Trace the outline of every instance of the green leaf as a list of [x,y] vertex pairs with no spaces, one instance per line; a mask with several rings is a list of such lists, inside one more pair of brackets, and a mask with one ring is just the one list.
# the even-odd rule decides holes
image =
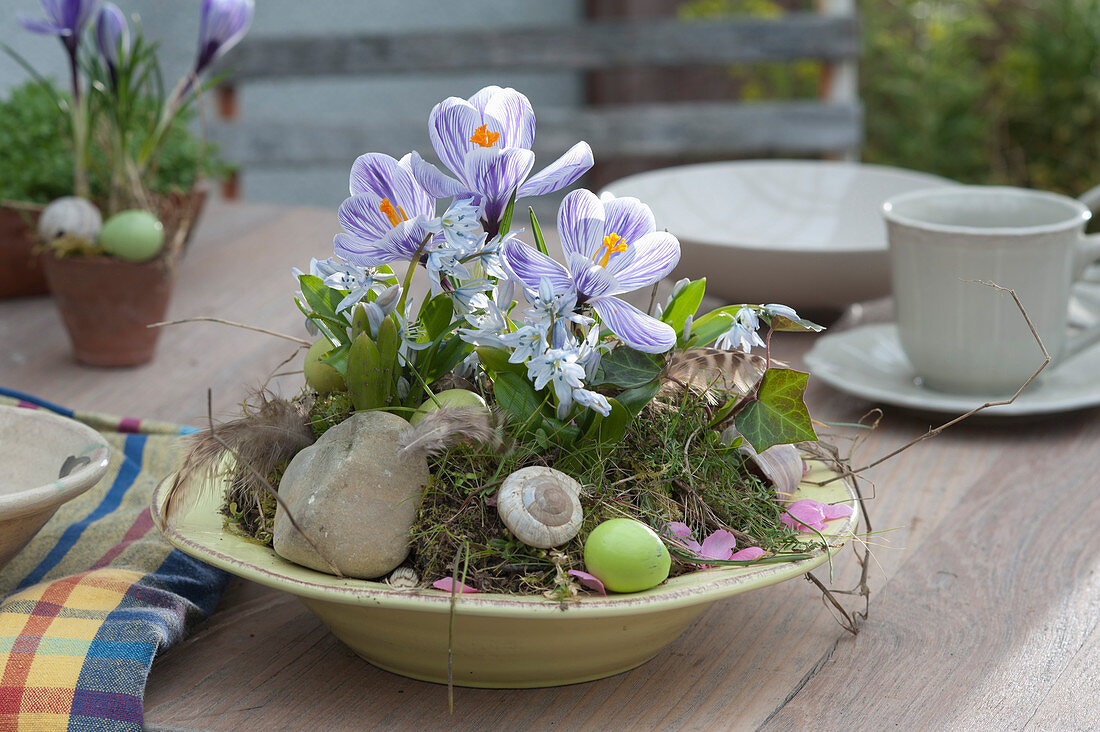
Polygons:
[[511,415],[516,424],[533,433],[540,427],[545,427],[541,410],[544,400],[534,389],[533,385],[524,376],[508,371],[501,371],[493,374],[494,394],[499,405]]
[[453,337],[444,341],[438,342],[432,349],[428,349],[423,353],[430,353],[426,364],[420,372],[427,383],[432,383],[452,371],[474,349],[471,345],[457,337]]
[[325,285],[320,278],[312,275],[302,274],[299,278],[302,293],[313,312],[333,318],[337,317],[336,308],[343,297],[341,293]]
[[532,207],[529,206],[529,214],[532,227],[533,236],[536,247],[542,254],[549,256],[548,249],[546,243],[536,216]]
[[452,298],[444,293],[425,301],[421,310],[419,318],[424,327],[428,340],[433,341],[440,337],[448,328],[451,323],[454,313],[454,307]]
[[382,405],[380,382],[381,359],[376,345],[367,334],[360,334],[354,340],[349,351],[347,372],[345,379],[352,402],[357,410],[373,409]]
[[503,214],[499,230],[499,234],[503,235],[509,232],[513,216],[518,186],[512,192],[505,210]]
[[678,340],[682,340],[682,332],[687,318],[696,314],[705,293],[706,279],[702,278],[686,285],[671,301],[667,309],[662,313],[661,321],[671,326],[677,335]]
[[738,430],[758,453],[776,444],[789,444],[818,439],[803,398],[809,374],[788,369],[768,369],[763,376],[756,398],[748,403],[735,417],[735,423]]
[[619,402],[615,399],[608,399],[612,409],[607,416],[598,417],[588,434],[594,437],[601,445],[616,445],[623,439],[632,419],[631,413]]
[[379,357],[379,390],[381,401],[385,406],[392,404],[399,372],[398,365],[398,351],[400,344],[400,337],[395,315],[392,314],[383,319],[379,327],[379,332],[376,344],[378,349]]
[[510,372],[525,376],[527,371],[526,365],[522,363],[513,363],[508,360],[509,354],[506,350],[485,346],[475,348],[483,368],[490,374],[501,372]]
[[629,389],[642,386],[657,378],[665,366],[665,356],[661,354],[651,354],[642,352],[620,345],[603,358],[594,379],[590,382],[590,386],[612,385],[625,389]]
[[356,305],[354,309],[351,323],[352,327],[352,337],[353,339],[364,333],[369,334],[369,321],[364,304],[361,302]]
[[335,368],[342,376],[346,376],[348,365],[348,358],[350,349],[350,345],[346,344],[341,344],[321,357],[321,361]]
[[654,397],[660,389],[661,383],[659,379],[655,379],[647,384],[622,391],[615,399],[626,408],[633,416],[637,416],[642,410]]

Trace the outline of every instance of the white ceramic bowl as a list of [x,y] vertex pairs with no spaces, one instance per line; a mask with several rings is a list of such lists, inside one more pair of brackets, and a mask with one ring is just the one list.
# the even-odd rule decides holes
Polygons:
[[96,484],[107,471],[111,450],[101,434],[83,424],[44,410],[0,406],[0,570],[16,555],[62,504],[78,496]]
[[659,229],[667,229],[682,242],[682,258],[675,277],[707,277],[707,293],[731,302],[786,304],[800,311],[839,311],[852,303],[890,294],[886,235],[880,205],[891,196],[914,190],[954,184],[937,176],[900,169],[846,162],[773,160],[718,162],[662,169],[623,178],[604,188],[616,196],[634,196],[651,206]]

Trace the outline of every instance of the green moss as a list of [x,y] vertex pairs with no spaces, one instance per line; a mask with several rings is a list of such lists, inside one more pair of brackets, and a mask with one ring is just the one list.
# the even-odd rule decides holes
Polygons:
[[[583,549],[586,538],[601,521],[617,517],[635,518],[659,531],[671,521],[685,521],[700,539],[717,529],[734,529],[744,537],[738,544],[743,547],[752,542],[774,552],[803,552],[813,545],[802,543],[780,521],[772,487],[751,474],[737,451],[721,444],[717,434],[705,427],[710,413],[704,404],[690,399],[679,405],[649,408],[633,422],[621,444],[610,447],[582,443],[567,450],[543,451],[534,439],[512,434],[505,450],[497,453],[465,445],[454,448],[433,462],[433,476],[412,531],[413,563],[421,577],[431,580],[452,575],[454,558],[469,550],[468,583],[483,590],[562,597],[568,593],[567,569],[583,569]],[[577,537],[553,551],[524,546],[505,529],[494,507],[486,503],[507,475],[528,465],[547,465],[575,477],[582,486],[583,525]],[[694,569],[676,561],[673,575]]]
[[347,392],[335,392],[323,396],[319,396],[310,411],[310,421],[315,437],[319,438],[329,429],[348,418],[355,409]]

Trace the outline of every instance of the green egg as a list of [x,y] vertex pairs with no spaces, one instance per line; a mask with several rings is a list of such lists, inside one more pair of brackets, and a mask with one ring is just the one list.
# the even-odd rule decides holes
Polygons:
[[482,408],[488,411],[485,400],[479,395],[471,391],[463,389],[449,389],[436,394],[434,399],[430,397],[423,402],[417,410],[409,419],[411,425],[416,425],[428,414],[444,407],[457,407]]
[[304,358],[304,375],[307,384],[322,395],[338,391],[346,391],[347,387],[341,374],[332,366],[320,360],[322,356],[334,348],[327,338],[322,337],[309,348]]
[[105,222],[99,234],[98,242],[108,254],[131,261],[139,262],[151,259],[159,253],[164,239],[163,225],[153,214],[143,210],[127,210],[114,215]]
[[640,522],[631,519],[617,518],[602,522],[590,534],[584,546],[584,559],[587,571],[601,580],[607,590],[620,593],[638,592],[655,586],[667,578],[671,567],[671,558],[663,541],[651,528]]

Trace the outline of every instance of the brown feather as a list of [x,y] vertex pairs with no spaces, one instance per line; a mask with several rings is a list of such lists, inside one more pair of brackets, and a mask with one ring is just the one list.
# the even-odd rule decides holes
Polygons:
[[440,454],[454,445],[463,442],[497,446],[501,441],[501,432],[494,422],[492,413],[482,407],[444,407],[429,413],[416,425],[403,430],[398,439],[398,445],[402,454],[417,454],[429,457]]
[[206,429],[192,436],[191,448],[168,493],[165,509],[165,520],[169,525],[189,506],[197,500],[202,487],[215,484],[210,480],[224,470],[226,458],[231,458],[251,468],[233,470],[231,490],[236,498],[255,500],[267,489],[258,484],[259,476],[266,478],[303,448],[313,443],[314,438],[302,406],[280,398],[270,398],[264,393],[255,394],[255,404],[245,404],[243,417]]
[[[739,351],[728,351],[711,348],[696,348],[678,353],[671,358],[664,372],[660,396],[669,397],[688,389],[700,394],[713,403],[726,400],[732,396],[743,396],[749,393],[763,374],[768,364],[764,357]],[[784,366],[777,362],[772,362],[772,366]]]

